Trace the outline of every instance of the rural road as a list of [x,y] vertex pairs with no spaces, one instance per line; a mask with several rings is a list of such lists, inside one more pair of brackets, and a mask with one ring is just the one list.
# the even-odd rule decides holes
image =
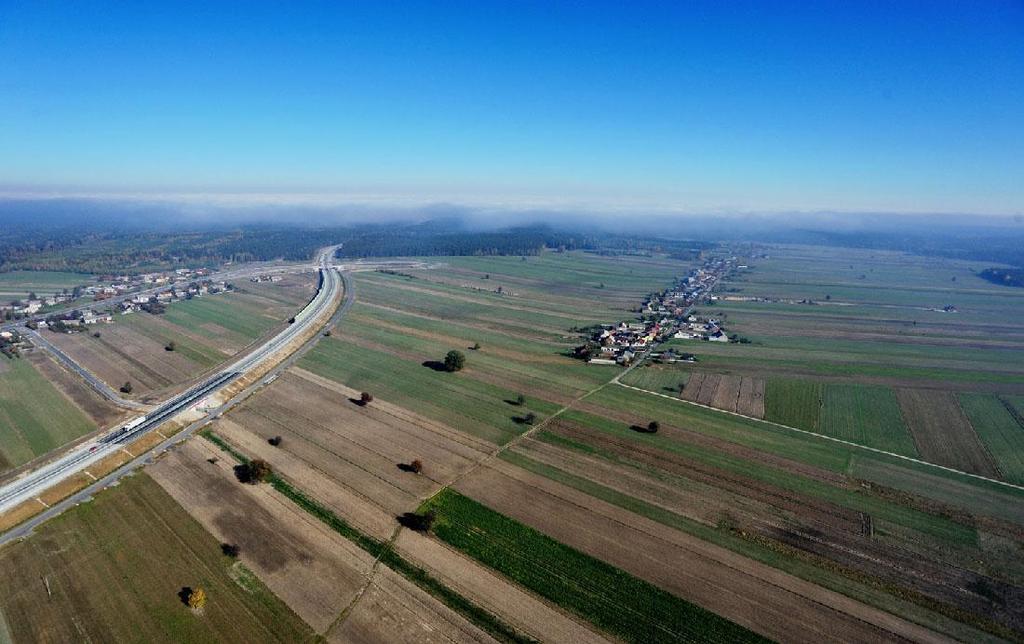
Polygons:
[[108,385],[99,378],[86,369],[57,347],[51,343],[35,330],[25,328],[21,332],[29,336],[35,345],[47,351],[56,358],[59,363],[80,376],[84,380],[97,392],[102,396],[120,407],[139,410],[147,410],[150,406],[123,398]]
[[[337,246],[323,249],[318,259],[321,280],[317,294],[295,317],[295,322],[263,345],[225,369],[185,392],[172,398],[149,414],[133,421],[127,425],[74,448],[59,458],[28,473],[0,488],[0,513],[31,498],[37,498],[39,494],[120,449],[123,444],[153,430],[165,421],[232,382],[244,373],[262,364],[305,332],[334,302],[342,285],[343,278],[330,263]],[[350,298],[346,298],[345,311],[351,304]]]

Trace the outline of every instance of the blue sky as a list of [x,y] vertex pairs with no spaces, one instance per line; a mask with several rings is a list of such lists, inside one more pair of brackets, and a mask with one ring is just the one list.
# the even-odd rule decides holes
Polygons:
[[0,2],[0,190],[9,193],[284,193],[503,203],[556,203],[694,211],[827,210],[1024,213],[1024,2],[969,2],[601,2],[282,3]]

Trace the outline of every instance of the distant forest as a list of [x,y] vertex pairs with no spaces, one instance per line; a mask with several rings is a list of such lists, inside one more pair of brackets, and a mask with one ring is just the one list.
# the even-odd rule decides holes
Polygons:
[[536,255],[544,249],[581,250],[607,254],[638,254],[665,253],[681,259],[689,259],[715,244],[709,242],[630,237],[603,233],[563,232],[545,225],[511,228],[485,232],[465,230],[458,220],[436,220],[423,223],[319,227],[252,225],[227,230],[175,231],[123,230],[109,224],[38,226],[23,223],[0,230],[0,271],[23,270],[49,270],[97,274],[138,273],[169,268],[211,266],[230,261],[239,262],[281,259],[295,261],[311,258],[319,247],[342,242],[341,257],[372,257],[464,255]]
[[428,222],[424,224],[375,230],[369,233],[352,235],[338,252],[341,257],[375,257],[469,255],[536,255],[546,248],[560,250],[584,250],[609,254],[625,253],[634,254],[666,253],[681,259],[690,259],[715,244],[706,242],[688,240],[682,241],[629,237],[598,233],[565,232],[546,226],[515,227],[493,232],[453,231],[442,223]]
[[992,283],[1007,286],[1020,287],[1024,287],[1024,270],[1020,269],[1011,269],[989,268],[980,272],[979,276]]

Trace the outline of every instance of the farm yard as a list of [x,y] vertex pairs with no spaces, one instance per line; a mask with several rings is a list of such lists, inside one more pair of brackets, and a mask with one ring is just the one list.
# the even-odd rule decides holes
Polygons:
[[[0,599],[0,630],[19,642],[120,641],[173,642],[296,642],[313,641],[313,632],[244,567],[223,555],[219,544],[147,475],[137,475],[91,502],[76,507],[42,527],[33,538],[0,549],[0,573],[5,581],[5,591]],[[208,599],[200,615],[193,612],[181,599],[182,588],[203,587]]]
[[[284,326],[289,316],[299,309],[312,295],[312,276],[291,276],[281,282],[245,283],[234,292],[172,303],[161,316],[141,312],[128,315],[116,315],[114,324],[95,325],[80,333],[46,333],[49,340],[116,390],[126,382],[133,384],[130,396],[144,401],[157,400],[175,388],[211,370],[257,340]],[[166,350],[173,342],[174,351]]]

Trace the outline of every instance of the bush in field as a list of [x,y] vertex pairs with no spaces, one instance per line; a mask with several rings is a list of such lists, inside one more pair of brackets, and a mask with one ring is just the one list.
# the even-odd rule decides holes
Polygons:
[[125,382],[120,388],[121,393],[129,394],[132,392],[133,388],[132,384],[129,382]]
[[657,433],[660,428],[660,425],[658,421],[651,421],[647,426],[648,433]]
[[365,406],[366,405],[373,401],[373,395],[365,391],[360,394],[360,403]]
[[174,341],[170,341],[165,347],[165,351],[171,352],[175,351],[176,347],[176,345]]
[[240,465],[235,468],[237,477],[240,481],[254,485],[266,481],[272,476],[273,472],[271,465],[263,459],[255,459],[246,464]]
[[525,398],[523,394],[518,394],[515,400],[517,406],[522,406],[525,404]]
[[410,464],[410,470],[413,472],[418,474],[422,472],[423,466],[422,462],[418,459],[414,459]]
[[201,588],[195,588],[190,591],[188,595],[187,602],[188,606],[193,609],[196,610],[203,608],[206,602],[206,596],[205,591]]
[[436,515],[433,510],[429,510],[422,514],[407,512],[399,517],[399,521],[403,526],[418,532],[429,532],[433,525],[436,519]]
[[479,342],[475,342],[473,346],[472,345],[472,350],[473,350],[477,351],[481,349],[481,346]]
[[444,359],[444,366],[447,371],[454,372],[463,369],[465,362],[465,356],[459,351],[455,350],[451,350],[446,355]]
[[279,436],[275,436],[268,439],[268,443],[273,446],[277,447],[281,444],[282,440],[282,437],[278,435]]
[[236,544],[222,543],[221,548],[223,554],[233,559],[237,558],[240,553],[240,546]]

